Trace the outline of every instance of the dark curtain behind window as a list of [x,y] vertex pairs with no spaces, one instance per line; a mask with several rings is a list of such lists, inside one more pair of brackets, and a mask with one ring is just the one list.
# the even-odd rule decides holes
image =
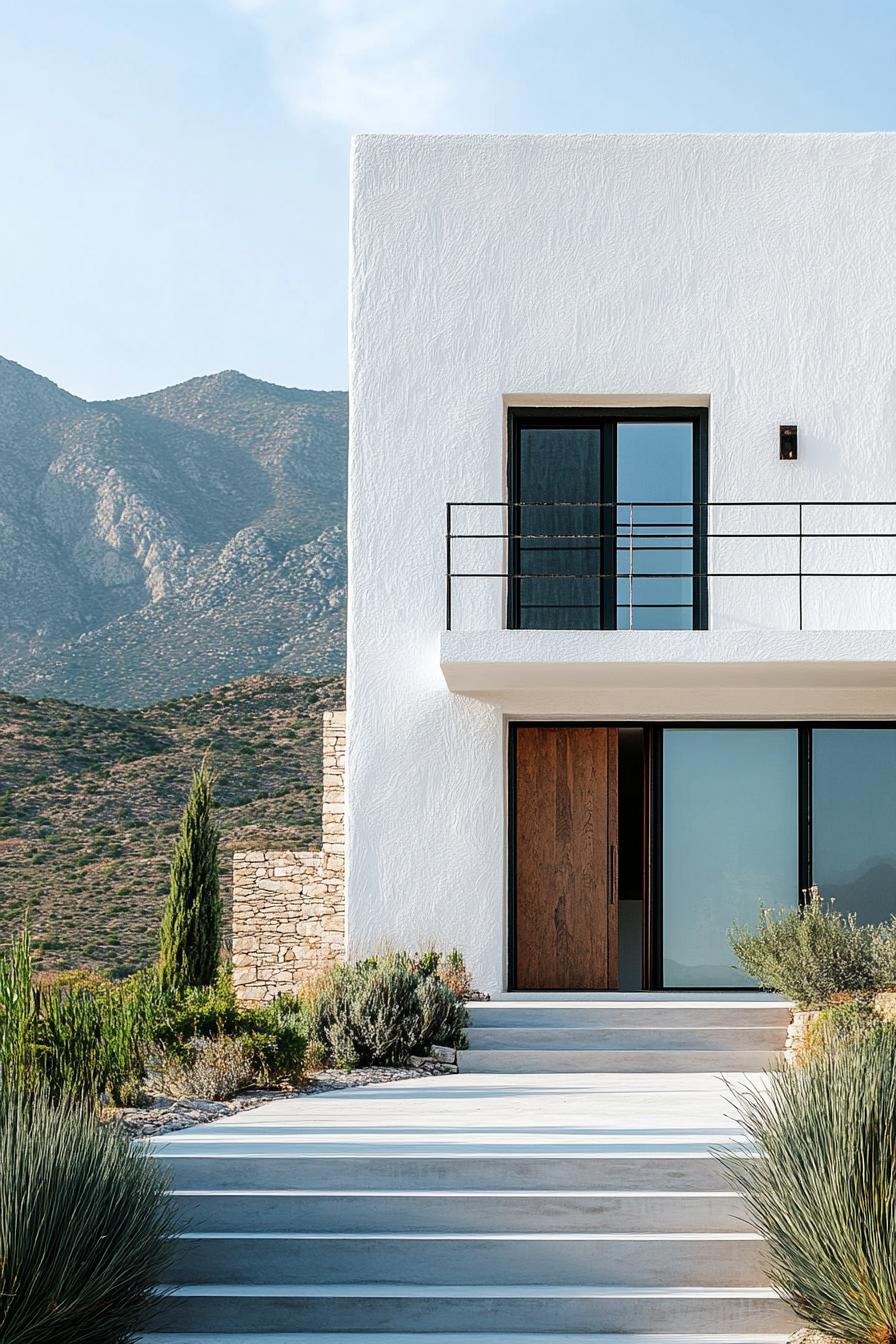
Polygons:
[[517,582],[519,629],[600,629],[600,430],[561,427],[546,429],[521,429],[520,440],[518,504],[513,511],[512,527],[521,534],[517,550],[519,575]]

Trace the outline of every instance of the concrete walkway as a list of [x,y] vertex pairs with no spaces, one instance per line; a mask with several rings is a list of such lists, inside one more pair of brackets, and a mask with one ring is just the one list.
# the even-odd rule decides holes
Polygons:
[[214,1123],[160,1137],[151,1144],[157,1153],[166,1155],[257,1154],[261,1149],[307,1155],[368,1154],[375,1152],[442,1158],[448,1155],[527,1152],[558,1155],[580,1152],[591,1154],[628,1150],[705,1153],[707,1146],[740,1138],[728,1088],[756,1075],[668,1074],[501,1074],[443,1076],[369,1086],[273,1102]]

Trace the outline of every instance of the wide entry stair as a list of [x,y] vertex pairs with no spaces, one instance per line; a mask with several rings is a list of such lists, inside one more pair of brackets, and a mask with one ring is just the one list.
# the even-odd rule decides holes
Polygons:
[[[163,1301],[152,1344],[300,1344],[330,1340],[454,1344],[543,1344],[572,1338],[608,1344],[728,1344],[774,1344],[795,1329],[795,1319],[766,1283],[760,1239],[745,1225],[740,1199],[729,1191],[710,1149],[740,1140],[719,1068],[757,1067],[784,1044],[788,1006],[761,994],[715,998],[666,994],[660,998],[517,996],[474,1007],[472,1046],[459,1074],[274,1102],[226,1120],[153,1141],[153,1150],[172,1175],[173,1198],[190,1225],[178,1238],[169,1294]],[[753,1032],[752,1042],[720,1036],[724,1031]],[[563,1032],[587,1034],[567,1046]]]
[[460,1055],[461,1072],[535,1073],[618,1072],[749,1072],[765,1070],[782,1047],[790,1012],[786,1004],[762,994],[734,995],[618,994],[608,995],[544,994],[506,997],[470,1005],[469,1049]]

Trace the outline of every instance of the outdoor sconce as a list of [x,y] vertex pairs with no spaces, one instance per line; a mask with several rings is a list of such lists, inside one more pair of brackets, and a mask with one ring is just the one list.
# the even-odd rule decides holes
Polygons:
[[792,461],[797,459],[798,453],[798,434],[796,425],[780,425],[779,430],[779,456],[781,461]]

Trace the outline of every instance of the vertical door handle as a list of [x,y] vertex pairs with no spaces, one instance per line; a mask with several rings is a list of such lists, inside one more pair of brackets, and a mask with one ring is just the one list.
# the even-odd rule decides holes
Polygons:
[[609,875],[608,873],[609,905],[615,905],[617,897],[617,848],[615,844],[609,845]]

